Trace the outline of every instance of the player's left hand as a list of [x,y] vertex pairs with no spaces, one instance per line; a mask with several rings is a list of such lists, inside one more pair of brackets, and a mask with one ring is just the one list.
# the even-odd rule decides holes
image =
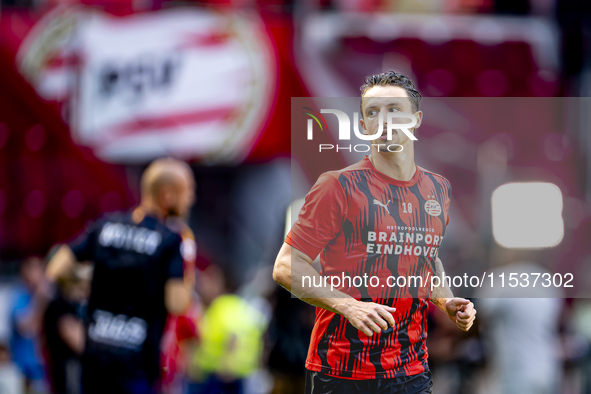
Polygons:
[[447,301],[445,306],[449,317],[462,330],[467,332],[473,324],[477,312],[475,308],[473,303],[466,299],[460,298],[452,298]]

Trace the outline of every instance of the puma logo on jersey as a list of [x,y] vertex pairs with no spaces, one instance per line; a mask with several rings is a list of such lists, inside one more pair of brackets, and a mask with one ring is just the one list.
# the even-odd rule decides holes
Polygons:
[[389,213],[390,213],[388,208],[388,204],[392,201],[391,200],[387,200],[389,201],[385,204],[382,203],[376,199],[374,199],[373,202],[374,205],[378,205],[384,208],[385,208],[389,215]]

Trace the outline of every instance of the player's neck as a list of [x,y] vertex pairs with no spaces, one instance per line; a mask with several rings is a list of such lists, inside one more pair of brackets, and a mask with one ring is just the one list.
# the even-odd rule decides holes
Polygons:
[[[161,221],[166,219],[166,212],[157,205],[147,202],[141,202],[139,207],[135,210],[143,214],[144,217],[149,216],[155,217]],[[142,218],[143,221],[143,216]]]
[[412,144],[404,144],[409,146],[404,146],[403,152],[388,152],[378,151],[377,148],[372,147],[370,159],[375,169],[380,172],[391,178],[403,181],[407,181],[413,178],[416,171],[416,166],[414,160],[414,153]]

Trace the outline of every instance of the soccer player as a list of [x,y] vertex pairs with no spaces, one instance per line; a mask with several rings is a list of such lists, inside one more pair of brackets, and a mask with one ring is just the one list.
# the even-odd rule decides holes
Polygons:
[[85,350],[82,357],[83,377],[84,394],[101,393],[154,393],[159,374],[160,341],[168,313],[180,314],[185,311],[191,296],[190,289],[183,277],[182,241],[180,236],[171,230],[163,221],[169,216],[184,216],[193,203],[194,188],[192,170],[184,163],[171,159],[161,159],[152,163],[142,176],[142,191],[140,207],[132,212],[123,212],[108,214],[100,218],[74,243],[60,247],[48,265],[46,274],[51,280],[59,277],[76,261],[91,261],[95,264],[88,309]]
[[[274,280],[301,299],[318,307],[307,359],[306,394],[431,393],[432,381],[427,361],[426,328],[429,300],[447,315],[462,330],[467,331],[472,325],[477,311],[469,300],[453,297],[451,290],[444,285],[436,287],[430,295],[430,285],[392,286],[401,277],[419,276],[425,278],[445,275],[437,253],[449,219],[448,212],[452,187],[445,178],[415,165],[413,140],[401,130],[394,130],[389,141],[386,134],[388,113],[402,112],[414,114],[417,121],[412,133],[421,125],[422,113],[419,109],[420,95],[410,78],[391,71],[365,78],[361,98],[361,125],[365,135],[376,134],[382,121],[384,133],[381,137],[372,141],[370,156],[347,168],[322,174],[307,196],[297,221],[288,235],[276,259],[273,274]],[[377,278],[371,285],[352,285],[344,277],[365,276]],[[336,276],[343,279],[336,287],[305,285],[322,282],[323,278]],[[310,265],[320,253],[321,274]]]

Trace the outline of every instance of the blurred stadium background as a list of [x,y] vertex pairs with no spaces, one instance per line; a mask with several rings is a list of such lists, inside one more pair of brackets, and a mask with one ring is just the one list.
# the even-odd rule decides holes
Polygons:
[[[321,171],[306,166],[304,156],[290,159],[291,97],[356,97],[364,76],[392,69],[413,77],[424,97],[561,97],[564,124],[544,124],[544,113],[528,114],[533,123],[508,132],[470,123],[470,134],[458,128],[425,135],[424,149],[419,145],[418,164],[444,175],[453,184],[452,221],[442,255],[447,265],[467,266],[473,261],[533,262],[556,272],[572,271],[583,284],[591,278],[591,111],[591,3],[585,0],[227,0],[196,1],[136,0],[1,0],[0,17],[0,387],[2,393],[51,392],[46,362],[47,334],[39,322],[44,312],[35,307],[36,297],[47,290],[39,268],[54,245],[71,240],[87,222],[103,212],[130,208],[139,202],[139,178],[146,165],[157,156],[170,155],[188,160],[196,174],[198,200],[189,219],[198,245],[196,294],[209,306],[221,294],[232,292],[249,301],[264,326],[250,332],[248,323],[227,326],[221,339],[212,334],[223,317],[237,312],[232,304],[222,304],[201,328],[201,339],[215,342],[214,349],[192,342],[176,362],[188,366],[165,387],[168,392],[183,392],[190,381],[198,381],[208,372],[244,380],[246,393],[303,393],[303,368],[314,310],[271,282],[271,266],[284,237],[287,210],[293,200],[304,195]],[[565,299],[558,294],[541,294],[545,299],[499,303],[475,300],[480,323],[466,335],[436,313],[431,314],[428,344],[437,393],[591,393],[591,304],[581,292]],[[558,186],[562,197],[564,234],[558,247],[533,250],[503,249],[493,240],[491,202],[493,190],[504,182],[549,182]],[[209,357],[219,351],[245,361],[242,366],[227,367]],[[244,337],[239,346],[226,347],[230,336]],[[514,350],[509,361],[503,348]]]

